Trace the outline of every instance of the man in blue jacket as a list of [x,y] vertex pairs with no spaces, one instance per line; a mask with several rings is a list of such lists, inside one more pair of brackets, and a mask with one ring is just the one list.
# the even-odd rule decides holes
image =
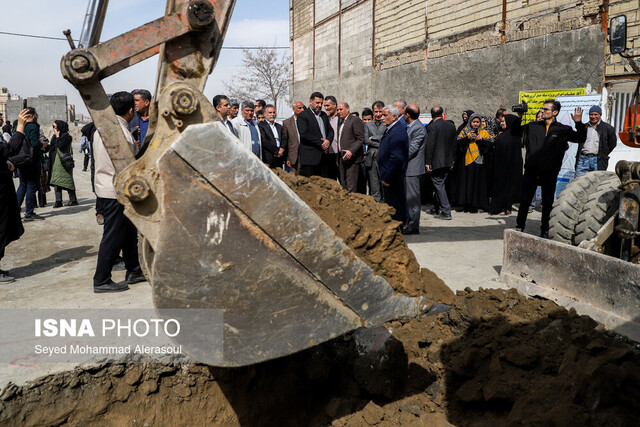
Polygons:
[[398,108],[394,105],[388,105],[383,108],[382,119],[387,128],[386,129],[381,141],[378,153],[378,161],[380,176],[384,193],[384,200],[390,205],[395,208],[395,213],[392,218],[404,223],[406,216],[405,178],[408,162],[408,151],[409,141],[407,132],[404,126],[398,121],[399,115]]

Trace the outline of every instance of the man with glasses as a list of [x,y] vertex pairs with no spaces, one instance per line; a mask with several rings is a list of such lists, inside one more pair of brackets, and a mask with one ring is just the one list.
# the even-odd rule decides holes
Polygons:
[[[516,229],[524,231],[529,206],[535,193],[537,186],[541,186],[542,198],[542,213],[540,237],[548,238],[549,222],[556,186],[558,174],[560,170],[565,152],[568,148],[568,142],[584,143],[587,135],[585,125],[581,122],[582,116],[582,110],[579,106],[571,116],[575,123],[576,131],[566,125],[560,123],[556,120],[561,108],[560,102],[553,100],[546,100],[542,109],[543,121],[533,121],[524,126],[528,129],[525,144],[528,153],[525,160],[521,199],[516,224]],[[520,111],[518,114],[521,119],[523,115]]]
[[378,163],[378,151],[382,137],[386,131],[386,127],[382,120],[382,113],[385,103],[379,100],[374,102],[372,106],[373,120],[365,124],[364,129],[364,143],[367,149],[364,163],[369,185],[369,193],[375,200],[379,202],[383,201],[382,187],[380,181],[380,177]]

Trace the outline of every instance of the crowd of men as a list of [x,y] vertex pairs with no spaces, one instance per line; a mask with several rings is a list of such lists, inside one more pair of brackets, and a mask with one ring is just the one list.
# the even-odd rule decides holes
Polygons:
[[[510,214],[513,202],[529,208],[538,186],[542,193],[542,222],[540,235],[548,238],[549,218],[554,197],[557,178],[569,142],[577,143],[576,176],[591,170],[606,170],[609,154],[616,145],[615,133],[611,126],[601,120],[602,111],[598,105],[590,109],[588,127],[581,122],[582,110],[577,108],[572,116],[576,130],[556,121],[561,105],[555,100],[547,100],[538,114],[538,120],[526,125],[519,124],[522,116],[508,115],[502,107],[493,118],[466,112],[460,127],[445,119],[443,109],[437,105],[430,109],[431,121],[425,126],[420,120],[420,107],[400,99],[388,104],[378,100],[360,114],[351,111],[348,102],[338,102],[336,97],[313,91],[306,106],[298,100],[292,104],[293,115],[280,124],[275,122],[275,106],[243,101],[240,116],[232,117],[227,96],[219,95],[212,101],[226,127],[249,149],[270,167],[287,169],[306,177],[315,176],[338,180],[347,191],[369,193],[376,201],[385,202],[395,208],[394,219],[401,221],[403,234],[419,234],[422,187],[425,173],[432,186],[435,218],[451,220],[451,181],[455,181],[460,191],[454,196],[456,205],[460,205],[491,210],[490,198],[502,204],[495,213]],[[509,149],[516,157],[503,160],[515,166],[509,172],[493,165],[494,156],[503,155],[504,144],[518,145]],[[501,182],[516,188],[516,192],[507,188],[508,195],[492,194],[492,188],[478,190],[479,186],[488,187],[487,181],[495,181],[494,192],[502,192]],[[528,209],[518,209],[517,228],[524,231]],[[465,171],[474,167],[482,171],[482,175]],[[483,203],[475,203],[479,193],[487,200]],[[265,113],[265,120],[257,119],[257,111]],[[523,166],[521,150],[523,146],[527,150]]]
[[[590,108],[588,126],[581,122],[582,110],[578,108],[572,116],[576,129],[556,122],[561,103],[553,100],[545,101],[536,121],[521,126],[519,118],[499,110],[495,120],[467,111],[463,116],[464,123],[457,129],[453,121],[445,119],[443,108],[437,105],[430,109],[431,121],[425,126],[420,119],[420,108],[401,99],[388,104],[378,100],[360,113],[352,112],[347,102],[338,102],[335,97],[312,92],[307,106],[298,100],[292,104],[293,114],[281,124],[276,121],[276,107],[262,100],[237,102],[224,95],[213,96],[212,103],[226,129],[252,154],[258,156],[269,168],[282,168],[306,177],[318,176],[339,181],[346,191],[368,193],[377,201],[386,203],[396,209],[392,218],[401,222],[403,234],[418,234],[425,174],[432,185],[434,207],[431,212],[439,219],[451,220],[451,212],[449,176],[457,174],[464,198],[477,199],[479,184],[485,186],[486,166],[490,159],[488,147],[497,150],[501,143],[517,145],[515,158],[506,162],[518,165],[514,170],[517,176],[520,207],[516,227],[523,232],[530,204],[538,186],[542,191],[542,215],[541,236],[548,237],[549,219],[557,178],[568,142],[578,143],[577,173],[606,169],[609,154],[615,146],[615,133],[611,126],[601,121],[600,106]],[[128,285],[146,280],[140,267],[137,249],[137,230],[124,214],[123,206],[118,203],[113,183],[115,170],[96,127],[91,123],[82,128],[84,148],[92,160],[92,186],[96,196],[96,219],[104,228],[94,280],[94,293],[118,292],[128,290]],[[11,178],[17,156],[28,144],[25,128],[32,121],[34,112],[24,110],[20,115],[10,141],[0,143],[0,160],[8,166],[0,175],[0,260],[4,254],[4,248],[22,234],[19,207]],[[113,93],[110,102],[133,153],[141,157],[148,144],[150,92],[146,90]],[[115,283],[111,278],[111,271],[121,252],[126,271],[125,283]],[[7,271],[0,270],[0,281],[12,281]],[[497,181],[512,182],[514,177],[497,175]],[[509,214],[513,200],[507,198],[505,209]],[[523,174],[521,146],[526,148]]]
[[[406,223],[403,232],[410,234],[418,233],[420,210],[420,176],[427,172],[425,161],[428,155],[432,162],[434,183],[442,206],[440,218],[450,219],[451,215],[444,189],[445,169],[452,166],[453,160],[447,164],[448,150],[443,143],[447,136],[455,140],[455,128],[452,123],[435,125],[434,129],[444,127],[446,134],[430,145],[426,144],[426,129],[419,120],[420,110],[416,105],[408,105],[401,99],[387,106],[381,101],[374,102],[371,109],[365,109],[361,115],[351,111],[348,102],[338,102],[335,97],[313,92],[307,106],[298,100],[292,104],[293,115],[280,124],[276,122],[276,108],[261,101],[242,101],[237,117],[232,110],[233,103],[226,95],[216,95],[212,100],[224,126],[247,148],[271,168],[284,168],[306,177],[317,176],[338,180],[347,191],[369,193],[379,202],[385,201],[395,208],[394,218]],[[434,125],[442,116],[442,108],[435,107],[431,110]],[[427,154],[427,145],[432,148]]]

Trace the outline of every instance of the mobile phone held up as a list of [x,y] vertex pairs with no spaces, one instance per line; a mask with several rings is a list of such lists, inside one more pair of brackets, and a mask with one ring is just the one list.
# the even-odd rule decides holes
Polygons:
[[28,107],[28,103],[26,98],[24,99],[23,100],[23,109],[26,109]]

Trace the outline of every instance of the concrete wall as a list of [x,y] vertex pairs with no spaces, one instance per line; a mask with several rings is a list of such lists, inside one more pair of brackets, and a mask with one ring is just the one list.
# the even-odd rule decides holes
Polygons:
[[383,1],[370,2],[375,4],[375,47],[374,51],[376,64],[378,69],[389,68],[419,61],[425,58],[426,36],[426,27],[425,0],[387,0]]
[[[306,102],[311,91],[318,90],[349,102],[354,110],[360,110],[377,99],[389,102],[401,97],[424,108],[440,103],[455,120],[464,109],[473,108],[490,115],[501,105],[508,107],[517,102],[519,91],[591,86],[597,90],[610,75],[630,73],[620,57],[612,58],[605,53],[605,32],[602,25],[602,0],[508,0],[503,4],[503,0],[343,0],[339,1],[311,0],[291,0],[293,76],[291,99]],[[629,21],[629,47],[640,47],[639,0],[616,1],[611,0],[609,16],[626,13]],[[316,23],[309,29],[309,20]]]
[[[56,120],[61,120],[68,121],[68,116],[67,99],[66,95],[41,95],[37,97],[27,97],[28,106],[35,108],[38,114],[38,122],[42,127],[49,126]],[[18,114],[22,110],[23,100],[7,100],[7,120],[13,121],[17,119]]]
[[[383,89],[391,98],[400,97],[415,103],[422,108],[426,106],[442,105],[454,121],[459,122],[462,111],[469,109],[486,114],[493,114],[501,104],[507,108],[517,103],[520,90],[541,90],[561,88],[584,87],[588,84],[597,89],[602,77],[602,51],[593,52],[591,46],[603,46],[604,36],[596,25],[571,32],[562,32],[428,60],[426,70],[421,63],[409,64],[403,67],[379,71],[373,77],[375,87]],[[571,56],[571,61],[562,60]]]

